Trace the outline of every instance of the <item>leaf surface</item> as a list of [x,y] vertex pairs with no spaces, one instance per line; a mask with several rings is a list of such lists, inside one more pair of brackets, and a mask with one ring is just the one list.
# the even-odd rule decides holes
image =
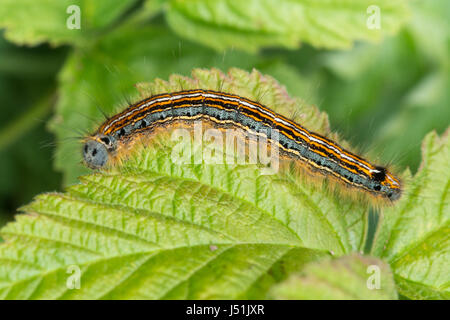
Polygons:
[[[271,175],[263,174],[263,168],[256,165],[191,163],[179,164],[172,161],[171,154],[175,143],[162,135],[152,143],[140,147],[119,165],[100,173],[83,176],[80,183],[69,187],[65,193],[43,194],[21,209],[28,214],[18,216],[16,222],[8,224],[1,233],[6,242],[0,246],[0,298],[62,299],[77,298],[149,298],[153,299],[176,298],[263,298],[271,285],[286,278],[288,274],[302,267],[305,263],[331,254],[338,256],[359,250],[363,247],[367,225],[367,206],[341,198],[319,186],[307,182],[295,171],[284,168]],[[248,73],[234,68],[226,75],[216,70],[194,70],[192,78],[173,76],[168,83],[158,80],[151,84],[142,83],[137,86],[144,96],[149,89],[155,93],[175,90],[181,83],[184,88],[216,86],[219,80],[223,89],[250,97],[259,90],[265,92],[261,102],[269,103],[279,112],[300,108],[304,113],[297,115],[316,130],[329,131],[326,116],[317,112],[316,108],[302,104],[302,100],[290,98],[274,80],[257,72]],[[66,271],[74,265],[79,268],[81,275],[80,289],[68,289],[67,282],[74,278]]]
[[289,48],[297,48],[301,41],[320,48],[336,49],[349,48],[355,40],[379,41],[383,35],[395,32],[406,20],[408,13],[405,1],[363,0],[348,0],[342,1],[316,0],[312,1],[308,0],[251,0],[247,1],[233,0],[196,0],[192,1],[172,0],[167,11],[167,19],[172,28],[181,35],[185,37],[220,50],[231,47],[251,51],[270,46],[283,46]]
[[330,300],[379,300],[396,299],[397,295],[393,276],[387,264],[378,259],[370,257],[365,257],[354,254],[353,255],[345,256],[332,260],[324,260],[317,262],[312,262],[308,264],[303,268],[301,273],[294,273],[287,279],[273,287],[269,293],[274,299],[307,299]]
[[439,297],[448,299],[450,290],[450,209],[449,205],[450,195],[450,143],[447,130],[441,138],[434,132],[427,135],[422,144],[422,163],[417,174],[413,177],[409,174],[405,174],[408,186],[403,197],[397,205],[384,210],[379,228],[376,234],[372,254],[382,257],[389,262],[399,285],[400,293],[410,298],[430,299]]

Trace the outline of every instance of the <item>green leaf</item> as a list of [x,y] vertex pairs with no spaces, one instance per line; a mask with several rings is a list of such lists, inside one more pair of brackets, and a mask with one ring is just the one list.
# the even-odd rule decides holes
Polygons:
[[348,256],[344,256],[337,259],[329,260],[328,259],[307,264],[300,273],[295,273],[291,275],[284,281],[272,287],[269,293],[270,296],[276,299],[310,299],[343,300],[360,300],[397,299],[394,280],[392,274],[388,265],[380,260],[370,257],[364,257],[354,254]]
[[[111,25],[128,9],[137,1],[135,0],[98,0],[94,1],[84,0],[80,1],[64,0],[41,0],[37,1],[33,0],[3,0],[0,15],[0,28],[6,28],[5,37],[9,40],[19,44],[35,45],[44,42],[48,42],[53,45],[70,44],[82,45],[87,43],[100,32]],[[70,17],[74,14],[74,11],[67,12],[69,7],[73,5],[79,6],[80,14],[80,28],[70,29],[67,25],[68,19],[71,23]]]
[[[172,0],[167,10],[167,21],[176,32],[185,37],[220,50],[231,47],[251,51],[256,51],[262,47],[275,46],[283,46],[289,48],[297,48],[302,41],[316,47],[332,49],[339,48],[349,48],[355,40],[379,41],[383,35],[395,33],[405,21],[408,14],[405,1],[374,0],[347,0],[343,1],[317,0],[254,0],[250,1],[230,0],[196,0],[192,1]],[[370,6],[376,6],[380,13],[380,28],[371,28],[367,26],[374,14]]]
[[449,130],[440,138],[435,132],[428,134],[422,144],[422,164],[417,174],[413,177],[405,173],[407,185],[404,195],[397,205],[383,211],[380,225],[375,237],[372,253],[385,259],[389,262],[398,282],[399,293],[410,298],[419,299],[443,298],[448,299],[450,295],[450,210],[449,206],[450,194],[450,143]]
[[[284,167],[273,175],[262,174],[264,168],[254,165],[217,165],[202,163],[177,164],[171,161],[171,151],[175,143],[163,135],[152,143],[140,147],[120,165],[100,173],[95,173],[81,178],[81,183],[69,187],[65,193],[49,193],[38,196],[35,201],[21,209],[25,214],[17,216],[17,221],[9,224],[0,231],[5,243],[0,246],[0,297],[6,299],[63,299],[86,298],[105,299],[144,298],[161,299],[264,298],[269,288],[309,262],[330,254],[338,256],[361,250],[364,246],[367,218],[367,206],[338,197],[306,181],[294,171]],[[196,87],[215,88],[220,84],[222,88],[268,104],[276,111],[283,113],[299,110],[296,118],[315,130],[329,133],[327,117],[316,109],[288,96],[285,90],[274,80],[255,71],[250,74],[235,68],[225,75],[216,70],[194,70],[192,79],[173,75],[168,83],[158,80],[151,84],[137,85],[144,96],[149,89],[155,93]],[[80,289],[68,289],[67,282],[73,274],[67,272],[79,267],[81,274]],[[201,151],[196,147],[194,155]],[[182,148],[191,148],[186,143]]]

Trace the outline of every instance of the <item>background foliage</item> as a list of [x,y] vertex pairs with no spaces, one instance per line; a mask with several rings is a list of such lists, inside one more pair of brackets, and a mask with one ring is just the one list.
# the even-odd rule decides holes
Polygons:
[[[165,78],[174,73],[188,75],[196,67],[227,69],[234,66],[249,71],[254,68],[274,77],[287,88],[290,95],[303,98],[307,104],[314,104],[329,114],[331,126],[356,146],[383,162],[392,162],[401,171],[408,166],[414,174],[420,162],[420,144],[426,133],[434,129],[441,135],[449,123],[449,24],[450,4],[444,0],[422,1],[269,1],[209,1],[205,0],[185,1],[59,1],[3,0],[0,6],[0,28],[4,28],[0,48],[0,107],[4,115],[1,119],[0,142],[1,179],[0,184],[0,224],[10,220],[18,207],[29,202],[34,195],[44,191],[58,190],[77,181],[79,175],[88,172],[80,164],[79,146],[73,137],[92,129],[102,116],[96,105],[110,113],[138,95],[133,85],[138,82],[149,81],[157,77]],[[75,3],[81,7],[81,30],[71,30],[66,27],[66,8]],[[366,27],[367,7],[374,4],[381,8],[382,25],[380,30],[370,30]],[[396,256],[396,248],[385,251],[375,246],[371,254],[393,260],[400,265],[408,256]],[[404,293],[413,292],[408,297],[433,297],[432,293],[417,296],[412,282],[403,281]],[[419,275],[407,262],[399,277],[409,278],[412,273]],[[272,293],[283,297],[290,287],[288,283]],[[431,271],[431,276],[445,287],[446,279]],[[381,230],[378,237],[384,237],[389,231]],[[395,216],[389,225],[396,225]]]

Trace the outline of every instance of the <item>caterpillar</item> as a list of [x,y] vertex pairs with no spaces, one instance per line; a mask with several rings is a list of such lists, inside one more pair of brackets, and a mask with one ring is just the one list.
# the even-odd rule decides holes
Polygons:
[[85,139],[82,152],[85,164],[89,167],[95,169],[105,168],[115,155],[120,145],[126,143],[134,136],[177,121],[189,122],[198,119],[204,119],[210,121],[218,126],[235,127],[256,134],[263,135],[269,140],[275,140],[274,132],[277,131],[275,142],[281,151],[288,156],[305,164],[314,171],[326,177],[334,177],[346,185],[392,201],[398,200],[402,192],[400,181],[384,167],[372,164],[361,157],[343,148],[338,144],[327,138],[308,130],[299,124],[273,111],[261,104],[241,96],[212,90],[194,89],[154,95],[129,106],[128,108],[106,120],[95,133]]

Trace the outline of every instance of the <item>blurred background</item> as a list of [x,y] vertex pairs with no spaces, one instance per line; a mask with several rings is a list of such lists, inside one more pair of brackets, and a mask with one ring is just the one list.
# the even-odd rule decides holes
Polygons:
[[110,0],[106,1],[43,1],[3,0],[0,4],[0,109],[2,113],[0,131],[0,226],[12,219],[18,208],[27,203],[38,193],[60,191],[86,171],[80,163],[81,157],[77,138],[95,127],[102,119],[99,107],[109,113],[136,96],[135,83],[160,78],[167,79],[170,74],[176,73],[188,76],[193,68],[218,68],[225,72],[232,66],[250,71],[254,68],[275,78],[286,87],[290,95],[299,97],[328,113],[332,129],[338,132],[356,148],[384,163],[391,164],[401,171],[408,167],[415,173],[420,163],[420,145],[425,134],[433,130],[441,134],[450,124],[449,48],[450,44],[450,2],[445,0],[411,1],[338,1],[317,1],[313,7],[306,1],[263,0],[259,1],[207,0],[175,1]]

